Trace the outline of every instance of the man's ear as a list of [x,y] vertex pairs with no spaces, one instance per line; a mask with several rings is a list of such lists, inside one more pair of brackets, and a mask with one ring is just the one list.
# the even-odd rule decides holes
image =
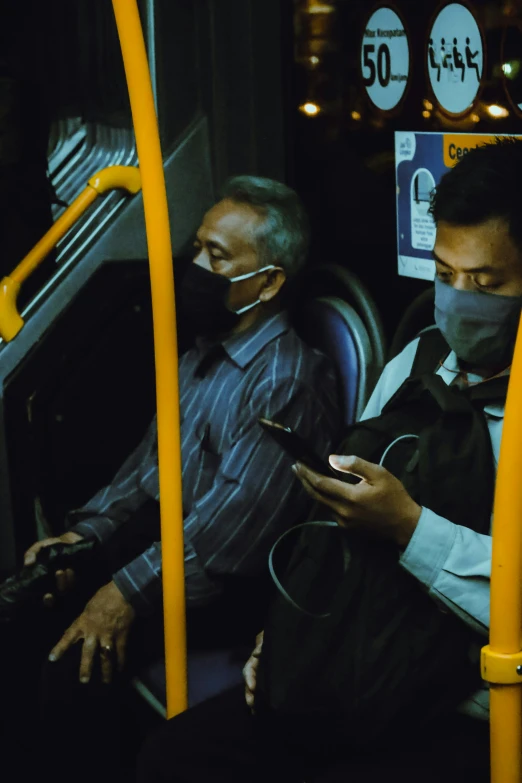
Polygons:
[[279,292],[286,280],[286,274],[282,268],[278,267],[267,271],[265,282],[259,294],[259,298],[261,302],[266,303],[273,299]]

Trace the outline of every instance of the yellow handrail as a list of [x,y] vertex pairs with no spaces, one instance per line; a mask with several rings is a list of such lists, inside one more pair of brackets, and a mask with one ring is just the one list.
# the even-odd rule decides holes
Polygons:
[[490,633],[489,645],[483,648],[481,662],[483,679],[490,683],[491,769],[491,783],[522,783],[522,518],[522,493],[520,489],[522,474],[522,322],[521,318],[512,366],[505,411],[504,423],[495,493],[491,582]]
[[161,520],[165,642],[167,686],[167,718],[186,709],[187,703],[183,528],[181,490],[181,469],[178,373],[173,268],[167,202],[159,135],[145,47],[136,0],[112,0],[124,62],[143,185],[143,196],[151,279],[156,369],[158,448]]
[[12,340],[25,324],[17,309],[16,301],[21,285],[39,265],[60,240],[84,213],[99,195],[116,188],[125,190],[132,195],[140,191],[141,185],[140,171],[136,167],[120,166],[111,166],[100,171],[89,180],[87,186],[57,220],[53,225],[11,273],[0,281],[0,337],[6,341]]

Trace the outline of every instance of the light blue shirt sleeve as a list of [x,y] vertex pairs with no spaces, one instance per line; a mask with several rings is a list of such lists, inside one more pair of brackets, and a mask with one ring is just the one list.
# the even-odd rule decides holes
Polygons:
[[[490,536],[479,534],[465,527],[457,525],[424,507],[416,530],[401,558],[401,565],[425,586],[432,598],[445,610],[450,610],[480,633],[487,635],[489,624],[489,600],[492,540]],[[410,374],[417,347],[418,339],[411,343],[385,367],[362,416],[361,421],[379,415],[386,403]],[[498,418],[488,421],[496,463],[498,458],[502,421]],[[446,382],[452,377],[441,371],[441,375]]]
[[419,522],[412,538],[400,561],[402,566],[427,588],[431,597],[441,606],[450,610],[481,634],[487,636],[489,625],[491,556],[492,552],[492,538],[451,522],[424,507]]

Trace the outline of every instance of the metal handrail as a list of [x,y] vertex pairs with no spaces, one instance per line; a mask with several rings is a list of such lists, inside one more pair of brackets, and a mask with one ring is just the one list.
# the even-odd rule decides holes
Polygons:
[[482,649],[481,660],[482,677],[490,686],[491,778],[491,783],[522,783],[522,493],[520,487],[522,475],[522,320],[521,316],[511,372],[505,410],[504,423],[495,493],[491,579],[490,634],[489,644]]
[[56,221],[53,225],[11,273],[0,281],[0,337],[7,342],[12,340],[20,331],[25,324],[17,308],[17,297],[21,286],[41,263],[49,253],[99,196],[114,189],[121,189],[130,194],[137,194],[142,187],[139,168],[128,166],[111,166],[101,170],[90,178],[86,187]]
[[127,80],[143,186],[143,197],[151,280],[156,370],[158,449],[161,524],[163,591],[167,695],[167,717],[171,717],[187,708],[187,669],[185,611],[183,527],[181,484],[181,460],[177,347],[173,269],[167,201],[158,126],[143,34],[136,0],[112,0]]

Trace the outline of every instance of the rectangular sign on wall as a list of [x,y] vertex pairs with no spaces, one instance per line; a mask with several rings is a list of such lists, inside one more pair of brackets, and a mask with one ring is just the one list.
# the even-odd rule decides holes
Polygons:
[[435,241],[435,226],[429,211],[431,193],[445,172],[451,168],[472,148],[485,143],[492,143],[500,134],[489,134],[439,133],[397,131],[395,136],[396,191],[398,256],[398,275],[429,280],[433,280],[435,267],[431,252]]

